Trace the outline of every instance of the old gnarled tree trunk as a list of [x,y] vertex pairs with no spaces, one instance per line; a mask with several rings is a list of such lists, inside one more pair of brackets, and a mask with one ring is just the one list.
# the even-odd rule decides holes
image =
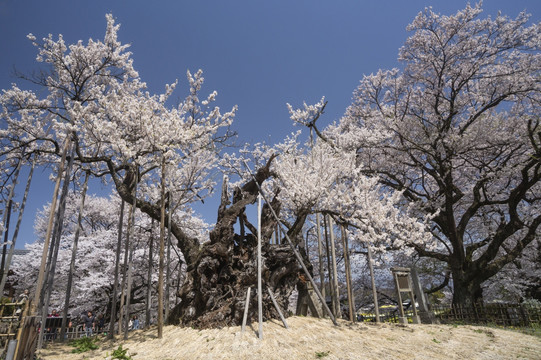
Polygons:
[[[224,181],[220,205],[216,225],[209,235],[209,241],[201,244],[195,239],[188,237],[176,223],[171,222],[171,230],[177,241],[178,246],[184,255],[187,266],[186,280],[179,292],[181,302],[168,314],[167,324],[180,324],[202,328],[241,325],[246,298],[246,293],[249,287],[256,287],[257,275],[257,228],[250,223],[245,214],[245,207],[257,201],[258,189],[255,180],[260,184],[271,176],[270,167],[271,159],[266,165],[258,170],[254,180],[249,181],[241,188],[237,188],[231,197],[227,191],[227,182]],[[278,314],[265,288],[270,288],[282,310],[287,309],[289,297],[301,277],[302,269],[289,245],[268,244],[277,223],[269,208],[270,204],[263,205],[261,222],[262,243],[263,319],[278,318]],[[302,229],[307,214],[298,214],[295,223],[291,225],[287,234],[294,243],[301,243]],[[159,207],[137,198],[137,207],[155,219],[159,219]],[[116,177],[115,182],[120,195],[127,201],[131,201],[130,185]],[[254,322],[257,318],[257,299],[253,290],[249,308],[249,318]],[[280,209],[279,202],[275,199],[270,202],[277,214]],[[239,223],[240,234],[235,233],[234,224]],[[306,266],[311,270],[309,262],[305,261]]]

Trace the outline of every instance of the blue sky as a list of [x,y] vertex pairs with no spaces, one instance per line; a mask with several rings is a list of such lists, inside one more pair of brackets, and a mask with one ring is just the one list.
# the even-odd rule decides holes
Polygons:
[[[106,24],[105,14],[111,12],[121,25],[119,39],[124,43],[130,43],[136,68],[152,92],[162,92],[165,84],[179,79],[176,95],[183,97],[187,86],[185,78],[186,70],[203,69],[206,81],[204,91],[218,91],[218,105],[223,109],[229,109],[236,104],[239,108],[233,128],[239,133],[239,143],[264,141],[275,144],[296,129],[291,123],[285,103],[300,106],[302,102],[315,103],[324,95],[328,101],[325,116],[319,121],[323,125],[339,119],[350,102],[352,93],[363,75],[397,66],[397,51],[409,34],[404,30],[417,13],[428,6],[443,14],[451,14],[465,7],[468,1],[427,1],[417,0],[359,1],[258,0],[232,1],[148,1],[132,0],[86,1],[0,0],[0,89],[8,89],[13,81],[23,88],[28,86],[12,76],[13,66],[26,73],[40,68],[34,60],[37,53],[25,36],[31,32],[39,39],[50,34],[62,34],[69,44],[78,40],[103,39]],[[48,179],[46,170],[39,169],[30,193],[30,199],[18,242],[18,248],[34,240],[32,225],[36,210],[51,200],[53,185]],[[484,14],[496,15],[499,10],[513,18],[522,10],[532,13],[532,22],[541,22],[541,0],[487,0],[483,2]],[[211,202],[200,211],[209,214],[207,221],[214,222],[215,205]],[[89,192],[104,192],[96,185]],[[25,186],[22,182],[18,188],[20,194]]]

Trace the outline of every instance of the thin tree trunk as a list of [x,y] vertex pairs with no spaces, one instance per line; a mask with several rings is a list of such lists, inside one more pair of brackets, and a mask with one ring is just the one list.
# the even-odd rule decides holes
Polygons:
[[54,280],[57,260],[62,234],[66,200],[68,192],[75,149],[73,146],[65,173],[59,206],[56,218],[55,230],[53,233],[53,241],[51,245],[51,252],[49,268],[46,274],[44,301],[42,312],[42,331],[40,331],[38,343],[38,349],[42,348],[43,337],[45,324],[43,319],[47,318],[48,311]]
[[9,252],[6,263],[4,274],[0,283],[0,294],[3,294],[12,258],[15,248],[16,242],[18,235],[28,195],[32,179],[35,166],[35,160],[33,160],[27,181],[26,186],[18,216],[18,217]]
[[145,328],[148,329],[150,325],[151,311],[152,286],[152,276],[153,254],[153,248],[154,238],[153,234],[154,224],[154,218],[151,221],[151,230],[149,242],[149,257],[147,277],[147,289],[146,300],[145,323]]
[[355,309],[355,301],[353,293],[352,283],[351,276],[351,269],[349,255],[349,246],[345,226],[341,226],[341,233],[343,245],[344,259],[347,289],[349,310],[349,320],[354,323],[355,319],[355,315],[354,317]]
[[164,293],[163,288],[164,278],[163,274],[164,264],[164,254],[165,232],[165,157],[162,157],[161,192],[161,205],[160,228],[159,258],[158,281],[158,338],[162,339],[163,335],[163,301]]
[[[120,257],[122,238],[123,227],[124,205],[125,201],[121,199],[120,217],[119,220],[118,233],[116,253],[114,279],[113,292],[111,300],[111,315],[109,328],[108,339],[113,339],[115,333],[114,328],[116,320],[117,300],[119,271]],[[120,329],[120,322],[119,327]]]
[[42,290],[47,256],[51,235],[56,205],[62,174],[63,173],[68,149],[71,142],[69,134],[65,141],[61,161],[59,167],[51,205],[47,230],[43,247],[41,262],[40,268],[36,285],[36,290],[34,296],[34,300],[31,305],[31,309],[30,314],[35,314],[41,299],[40,298]]
[[85,175],[85,178],[82,191],[78,217],[77,225],[74,237],[74,241],[72,247],[72,252],[71,256],[70,267],[67,280],[66,291],[63,314],[60,336],[60,341],[63,342],[65,337],[70,298],[73,279],[73,276],[75,272],[75,263],[78,244],[81,228],[85,200],[88,186],[88,182],[90,175],[88,170]]

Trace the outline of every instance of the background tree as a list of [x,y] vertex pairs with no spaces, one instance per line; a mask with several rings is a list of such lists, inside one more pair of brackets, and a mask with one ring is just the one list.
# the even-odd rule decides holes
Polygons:
[[[68,312],[75,317],[89,310],[104,314],[107,320],[109,319],[114,273],[118,215],[120,199],[116,197],[105,198],[87,195],[85,205],[74,273],[74,284]],[[146,241],[151,230],[151,223],[149,218],[137,211],[134,229],[134,243],[133,252],[134,278],[131,292],[132,306],[132,314],[137,312],[144,322],[150,321],[142,315],[146,305],[147,273],[149,262],[147,245]],[[56,278],[51,298],[51,309],[64,309],[65,291],[72,253],[73,239],[75,235],[80,203],[80,196],[71,194],[66,204],[65,226],[63,230],[59,252]],[[25,289],[32,290],[36,284],[39,262],[34,261],[41,255],[47,223],[48,205],[36,216],[35,229],[38,239],[35,243],[26,246],[30,253],[16,258],[13,267],[14,273],[12,280],[17,280],[17,287],[21,292]],[[185,223],[188,228],[196,229],[203,224],[200,220],[189,222],[193,215],[178,213],[177,221]],[[170,266],[176,269],[181,259],[177,256],[173,256]],[[151,284],[155,294],[157,287],[157,273],[153,273]],[[152,265],[156,266],[157,258],[154,254]],[[153,237],[158,236],[157,230],[155,227]],[[156,308],[154,305],[152,313],[155,317]],[[203,235],[205,227],[198,229]],[[156,303],[155,297],[150,303]],[[194,236],[200,236],[194,232]]]
[[452,273],[453,303],[460,304],[476,302],[482,299],[482,285],[511,263],[533,251],[533,241],[539,237],[541,194],[541,131],[540,124],[541,24],[527,25],[528,15],[522,12],[515,20],[502,15],[480,19],[481,6],[468,7],[452,16],[442,16],[428,9],[418,15],[407,29],[413,32],[398,54],[403,68],[383,71],[364,77],[355,92],[353,102],[340,122],[323,133],[325,137],[346,151],[355,150],[359,169],[365,174],[378,175],[383,186],[390,191],[401,191],[408,206],[420,216],[434,214],[432,232],[435,241],[432,248],[416,244],[410,244],[422,257],[430,257],[444,264]]

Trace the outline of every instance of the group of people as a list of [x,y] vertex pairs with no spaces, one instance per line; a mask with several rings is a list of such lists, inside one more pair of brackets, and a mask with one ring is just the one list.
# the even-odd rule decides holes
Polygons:
[[[92,336],[97,329],[98,333],[102,332],[104,328],[104,318],[102,314],[101,314],[96,317],[93,315],[92,311],[88,311],[87,313],[82,316],[83,324],[84,331],[86,336]],[[140,329],[140,322],[137,315],[134,315],[130,320],[128,326],[130,330],[136,330]]]
[[92,311],[88,311],[87,313],[82,315],[83,327],[86,336],[92,336],[95,332],[100,333],[102,332],[105,326],[105,320],[103,315],[99,314],[97,317],[93,315]]

